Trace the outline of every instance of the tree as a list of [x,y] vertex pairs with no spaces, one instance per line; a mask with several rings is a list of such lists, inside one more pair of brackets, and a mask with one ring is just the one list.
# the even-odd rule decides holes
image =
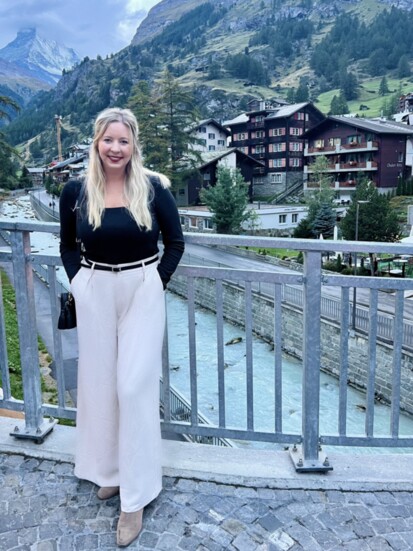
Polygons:
[[336,216],[333,207],[333,201],[335,196],[335,192],[331,186],[331,176],[329,176],[327,171],[329,162],[326,156],[319,156],[311,166],[312,181],[318,184],[317,188],[307,194],[306,198],[306,202],[308,206],[308,214],[306,218],[301,220],[294,232],[293,237],[310,238],[319,237],[321,233],[326,237],[332,237],[336,220]]
[[339,96],[334,95],[330,104],[330,108],[329,115],[340,115],[348,113],[349,111],[348,105],[344,95],[342,91],[341,90]]
[[168,150],[168,142],[166,132],[158,108],[159,97],[150,89],[148,82],[144,81],[139,81],[135,86],[129,99],[128,106],[134,113],[137,118],[139,125],[139,134],[145,166],[151,169],[171,176],[170,171],[170,162]]
[[340,87],[346,100],[350,101],[358,97],[358,82],[356,76],[352,73],[345,70],[340,75]]
[[[11,190],[17,186],[16,170],[17,168],[15,159],[18,155],[16,150],[6,141],[4,134],[0,131],[0,185]],[[10,119],[10,110],[19,111],[20,109],[19,105],[13,100],[6,96],[0,96],[0,119]]]
[[151,89],[146,81],[139,81],[134,89],[128,104],[137,117],[140,127],[140,135],[146,167],[166,174],[170,178],[174,191],[184,183],[187,173],[193,171],[199,165],[199,152],[193,150],[190,146],[195,143],[195,138],[191,136],[190,129],[195,126],[199,118],[194,99],[190,91],[179,85],[177,81],[169,71],[165,71],[162,79],[156,86]]
[[322,234],[323,238],[332,238],[334,234],[334,229],[336,222],[336,215],[333,209],[331,204],[327,202],[321,203],[313,221],[312,226],[312,230],[314,237],[319,238]]
[[24,189],[28,188],[33,186],[30,176],[30,175],[29,171],[25,165],[24,164],[19,180],[19,188]]
[[[365,178],[358,185],[346,214],[341,221],[340,226],[344,240],[355,240],[356,234],[356,221],[358,228],[358,239],[364,241],[372,241],[393,242],[398,240],[400,230],[396,212],[392,208],[387,196],[379,193],[376,187]],[[370,254],[370,264],[372,268],[372,275],[374,275],[374,255]],[[359,201],[368,201],[368,203],[359,204],[359,215],[357,221],[357,206]]]
[[400,57],[398,64],[398,78],[402,79],[403,78],[409,77],[411,74],[411,70],[408,56],[405,54]]
[[399,98],[401,94],[394,94],[389,98],[385,98],[382,105],[382,116],[386,117],[387,119],[391,120],[393,115],[398,112],[399,108]]
[[378,92],[380,96],[383,96],[389,93],[390,91],[388,87],[387,79],[386,76],[383,76],[382,80],[381,80]]
[[190,146],[196,144],[196,138],[191,135],[190,129],[195,127],[200,118],[192,93],[187,89],[180,85],[170,72],[165,71],[162,79],[155,91],[157,99],[157,109],[163,134],[167,142],[169,159],[168,163],[172,184],[175,189],[179,186],[186,172],[191,171],[198,167],[201,155]]
[[400,230],[396,214],[385,195],[379,193],[376,186],[364,178],[358,185],[351,202],[346,215],[341,221],[340,226],[344,239],[349,240],[355,240],[355,233],[357,201],[370,201],[367,203],[362,204],[362,208],[359,208],[358,234],[360,239],[364,241],[374,241],[393,242],[397,240]]
[[215,224],[217,233],[229,234],[240,233],[243,223],[251,219],[251,212],[247,210],[248,198],[248,185],[245,181],[239,169],[234,170],[227,167],[222,166],[217,168],[217,182],[215,186],[209,186],[201,190],[200,194],[201,198],[213,214],[212,221]]
[[295,93],[295,102],[298,103],[304,102],[308,101],[309,97],[308,82],[305,81],[305,79],[300,79],[300,82],[298,87]]

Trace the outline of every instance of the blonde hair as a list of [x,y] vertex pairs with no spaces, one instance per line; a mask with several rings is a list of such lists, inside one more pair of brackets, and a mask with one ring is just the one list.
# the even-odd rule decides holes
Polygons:
[[97,116],[94,127],[94,137],[90,152],[89,164],[86,179],[86,190],[88,202],[88,220],[94,229],[100,227],[102,217],[105,207],[104,197],[105,187],[105,175],[101,159],[98,150],[98,144],[110,123],[121,122],[129,129],[132,141],[132,155],[125,172],[125,196],[127,209],[138,225],[149,230],[152,228],[152,219],[149,208],[149,204],[153,198],[153,188],[149,177],[158,177],[163,187],[170,187],[170,181],[165,175],[148,170],[143,166],[142,157],[138,136],[138,124],[135,116],[130,109],[108,108],[103,111]]

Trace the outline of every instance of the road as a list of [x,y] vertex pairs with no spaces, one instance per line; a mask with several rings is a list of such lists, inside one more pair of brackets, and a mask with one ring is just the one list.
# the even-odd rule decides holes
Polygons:
[[[211,247],[187,243],[185,250],[184,262],[190,264],[197,264],[197,263],[217,265],[240,269],[262,270],[281,273],[297,273],[281,266],[276,266],[263,261],[246,258],[240,255],[234,254]],[[394,294],[387,292],[379,292],[378,305],[379,312],[390,314],[394,314]],[[404,312],[404,319],[413,321],[413,279],[412,281],[412,291],[405,291]],[[341,288],[339,287],[324,285],[322,289],[323,296],[340,300],[341,296]],[[357,288],[357,304],[361,306],[369,307],[369,289],[361,288]],[[351,291],[350,301],[352,298],[352,289]]]

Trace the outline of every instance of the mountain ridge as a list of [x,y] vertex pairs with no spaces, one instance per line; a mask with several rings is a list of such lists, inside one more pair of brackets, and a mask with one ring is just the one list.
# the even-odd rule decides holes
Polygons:
[[[330,31],[338,17],[345,13],[357,13],[366,21],[395,3],[391,0],[266,0],[252,4],[249,0],[198,1],[190,0],[164,0],[151,9],[147,17],[141,24],[130,45],[107,59],[85,59],[72,70],[65,73],[52,91],[38,95],[10,127],[11,141],[16,144],[33,137],[48,128],[53,133],[53,121],[50,113],[59,113],[73,133],[72,141],[88,136],[92,121],[98,111],[109,105],[125,106],[134,84],[143,79],[152,84],[158,80],[166,66],[181,85],[193,89],[202,116],[226,120],[245,110],[248,99],[286,97],[288,87],[297,86],[303,77],[309,86],[313,80],[319,85],[310,66],[310,58],[315,47]],[[280,36],[273,32],[264,36],[265,24],[274,24]],[[236,75],[245,63],[249,65],[241,77]],[[283,53],[283,46],[289,46],[292,51]],[[269,59],[272,65],[271,70],[265,69]],[[274,45],[268,41],[274,38],[279,39]]]
[[40,90],[48,90],[58,82],[64,70],[72,69],[80,60],[76,52],[72,49],[40,36],[35,28],[30,27],[19,30],[16,37],[0,50],[0,85],[5,86],[19,95],[23,105]]

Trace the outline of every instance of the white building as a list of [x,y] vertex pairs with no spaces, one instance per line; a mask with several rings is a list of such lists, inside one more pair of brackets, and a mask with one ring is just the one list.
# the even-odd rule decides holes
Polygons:
[[227,147],[227,142],[230,135],[230,131],[224,127],[213,118],[201,121],[195,129],[191,133],[196,138],[198,143],[191,145],[192,149],[202,152],[219,151],[225,150]]

